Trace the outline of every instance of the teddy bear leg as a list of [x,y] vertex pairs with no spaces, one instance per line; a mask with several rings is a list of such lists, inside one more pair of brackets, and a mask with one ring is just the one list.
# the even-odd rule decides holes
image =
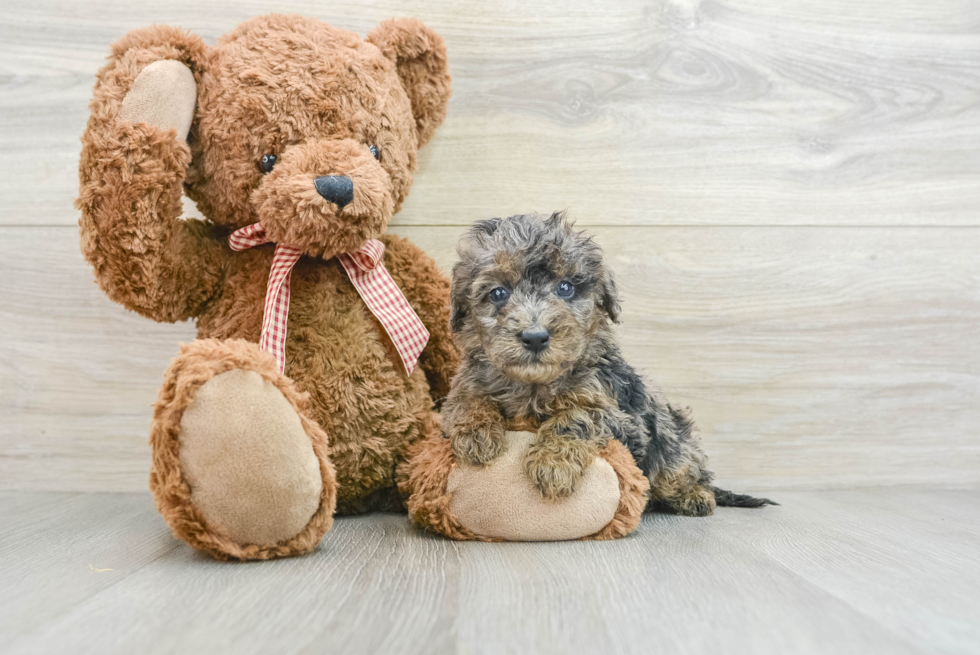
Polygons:
[[154,453],[150,484],[158,508],[176,536],[219,559],[265,559],[311,552],[331,526],[336,502],[335,472],[329,458],[326,434],[305,413],[306,399],[288,378],[280,374],[273,357],[248,341],[203,339],[184,345],[168,369],[155,408],[150,441]]

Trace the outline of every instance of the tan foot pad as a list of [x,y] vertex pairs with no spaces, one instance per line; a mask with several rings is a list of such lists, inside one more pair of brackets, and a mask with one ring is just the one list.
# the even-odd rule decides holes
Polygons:
[[502,541],[551,541],[581,539],[609,539],[625,536],[638,525],[646,502],[649,485],[626,448],[620,442],[611,442],[584,474],[573,495],[559,502],[547,502],[524,474],[524,456],[535,436],[533,432],[511,431],[506,433],[507,451],[490,465],[478,466],[455,462],[447,439],[431,439],[422,444],[413,457],[411,468],[409,511],[416,523],[452,538]]
[[254,371],[232,370],[216,376],[199,388],[181,423],[180,463],[191,490],[191,500],[209,524],[240,544],[271,545],[289,540],[306,526],[320,505],[321,485],[319,463],[297,413],[278,389]]
[[149,483],[158,509],[177,537],[218,559],[259,560],[303,554],[312,551],[332,525],[336,499],[336,477],[329,458],[327,434],[306,415],[307,398],[297,391],[292,381],[280,374],[274,357],[254,343],[238,339],[226,340],[200,339],[184,345],[167,370],[155,406],[150,441],[154,454]]
[[165,131],[175,128],[179,139],[185,140],[192,124],[196,104],[197,90],[195,79],[190,69],[181,62],[173,60],[159,60],[148,65],[140,72],[129,91],[124,98],[119,113],[119,118],[125,121],[135,123],[148,123]]

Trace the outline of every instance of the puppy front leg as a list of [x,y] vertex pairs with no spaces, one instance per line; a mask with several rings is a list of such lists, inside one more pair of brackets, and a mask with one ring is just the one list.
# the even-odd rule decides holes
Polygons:
[[489,463],[502,454],[504,447],[504,420],[498,408],[492,401],[464,394],[456,394],[450,393],[443,408],[443,432],[450,440],[453,452],[458,460],[481,465]]
[[610,437],[600,411],[590,411],[579,408],[572,408],[553,416],[542,424],[536,440],[529,449],[525,462],[525,472],[546,499],[557,500],[570,496],[584,472],[592,463]]

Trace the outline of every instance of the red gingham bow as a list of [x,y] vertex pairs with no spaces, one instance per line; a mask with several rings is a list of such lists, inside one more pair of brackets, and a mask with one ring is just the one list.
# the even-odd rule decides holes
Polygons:
[[[408,374],[413,371],[429,337],[428,331],[384,266],[382,260],[385,247],[381,241],[372,239],[356,252],[340,254],[338,258],[366,305],[380,322],[391,339]],[[297,248],[276,243],[267,289],[260,342],[260,348],[273,354],[283,374],[285,369],[285,342],[290,293],[291,270],[302,254]],[[237,252],[270,242],[266,237],[265,229],[260,222],[234,231],[229,237],[230,247]]]

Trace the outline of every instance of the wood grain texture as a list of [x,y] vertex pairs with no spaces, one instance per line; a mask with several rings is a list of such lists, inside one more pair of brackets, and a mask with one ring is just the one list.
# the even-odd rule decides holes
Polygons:
[[132,572],[182,546],[168,534],[166,526],[155,512],[148,494],[83,495],[65,494],[9,494],[0,494],[0,568],[3,610],[0,615],[0,650],[4,650],[12,635],[29,633],[58,617],[66,610],[90,599],[123,580]]
[[[845,598],[859,613],[874,616],[888,630],[935,653],[960,653],[967,642],[980,651],[980,629],[976,628],[978,588],[969,572],[961,578],[948,577],[947,572],[960,568],[974,569],[980,546],[978,533],[976,490],[949,494],[911,491],[881,494],[865,490],[858,492],[834,492],[812,496],[791,496],[795,511],[782,513],[771,522],[751,525],[726,512],[722,519],[734,534],[752,544],[794,574],[839,598]],[[909,597],[929,599],[911,621],[903,610]],[[967,509],[965,515],[945,507],[948,498],[950,503]]]
[[0,588],[13,592],[0,595],[0,640],[6,653],[268,652],[502,653],[773,653],[980,653],[978,546],[980,542],[980,497],[973,491],[873,489],[831,492],[780,492],[783,506],[761,510],[724,509],[704,520],[649,514],[635,534],[621,541],[526,544],[457,543],[415,531],[404,516],[382,515],[339,520],[315,553],[306,557],[252,564],[216,563],[170,539],[147,494],[96,494],[0,493]]
[[493,215],[570,207],[590,225],[722,224],[729,225],[977,225],[980,203],[975,184],[980,171],[980,6],[963,0],[771,3],[760,0],[623,0],[607,4],[583,0],[463,3],[447,0],[313,2],[265,0],[147,3],[118,0],[38,0],[6,6],[0,22],[0,162],[0,222],[6,225],[73,224],[77,217],[70,204],[77,191],[77,157],[94,75],[115,40],[133,28],[156,22],[179,24],[213,41],[244,18],[272,11],[310,14],[362,34],[387,16],[417,15],[447,38],[455,90],[447,122],[423,153],[420,175],[397,223],[459,225]]
[[[724,484],[738,488],[837,487],[900,484],[966,485],[980,482],[980,452],[976,447],[980,422],[980,258],[980,231],[958,228],[629,228],[594,228],[593,233],[607,251],[624,296],[624,318],[619,330],[628,359],[676,400],[692,406],[714,468]],[[0,228],[0,332],[0,488],[133,491],[145,489],[150,460],[146,437],[157,387],[178,343],[194,338],[193,325],[157,325],[113,305],[100,293],[79,253],[75,228]],[[402,227],[395,230],[420,244],[448,270],[460,228]]]

